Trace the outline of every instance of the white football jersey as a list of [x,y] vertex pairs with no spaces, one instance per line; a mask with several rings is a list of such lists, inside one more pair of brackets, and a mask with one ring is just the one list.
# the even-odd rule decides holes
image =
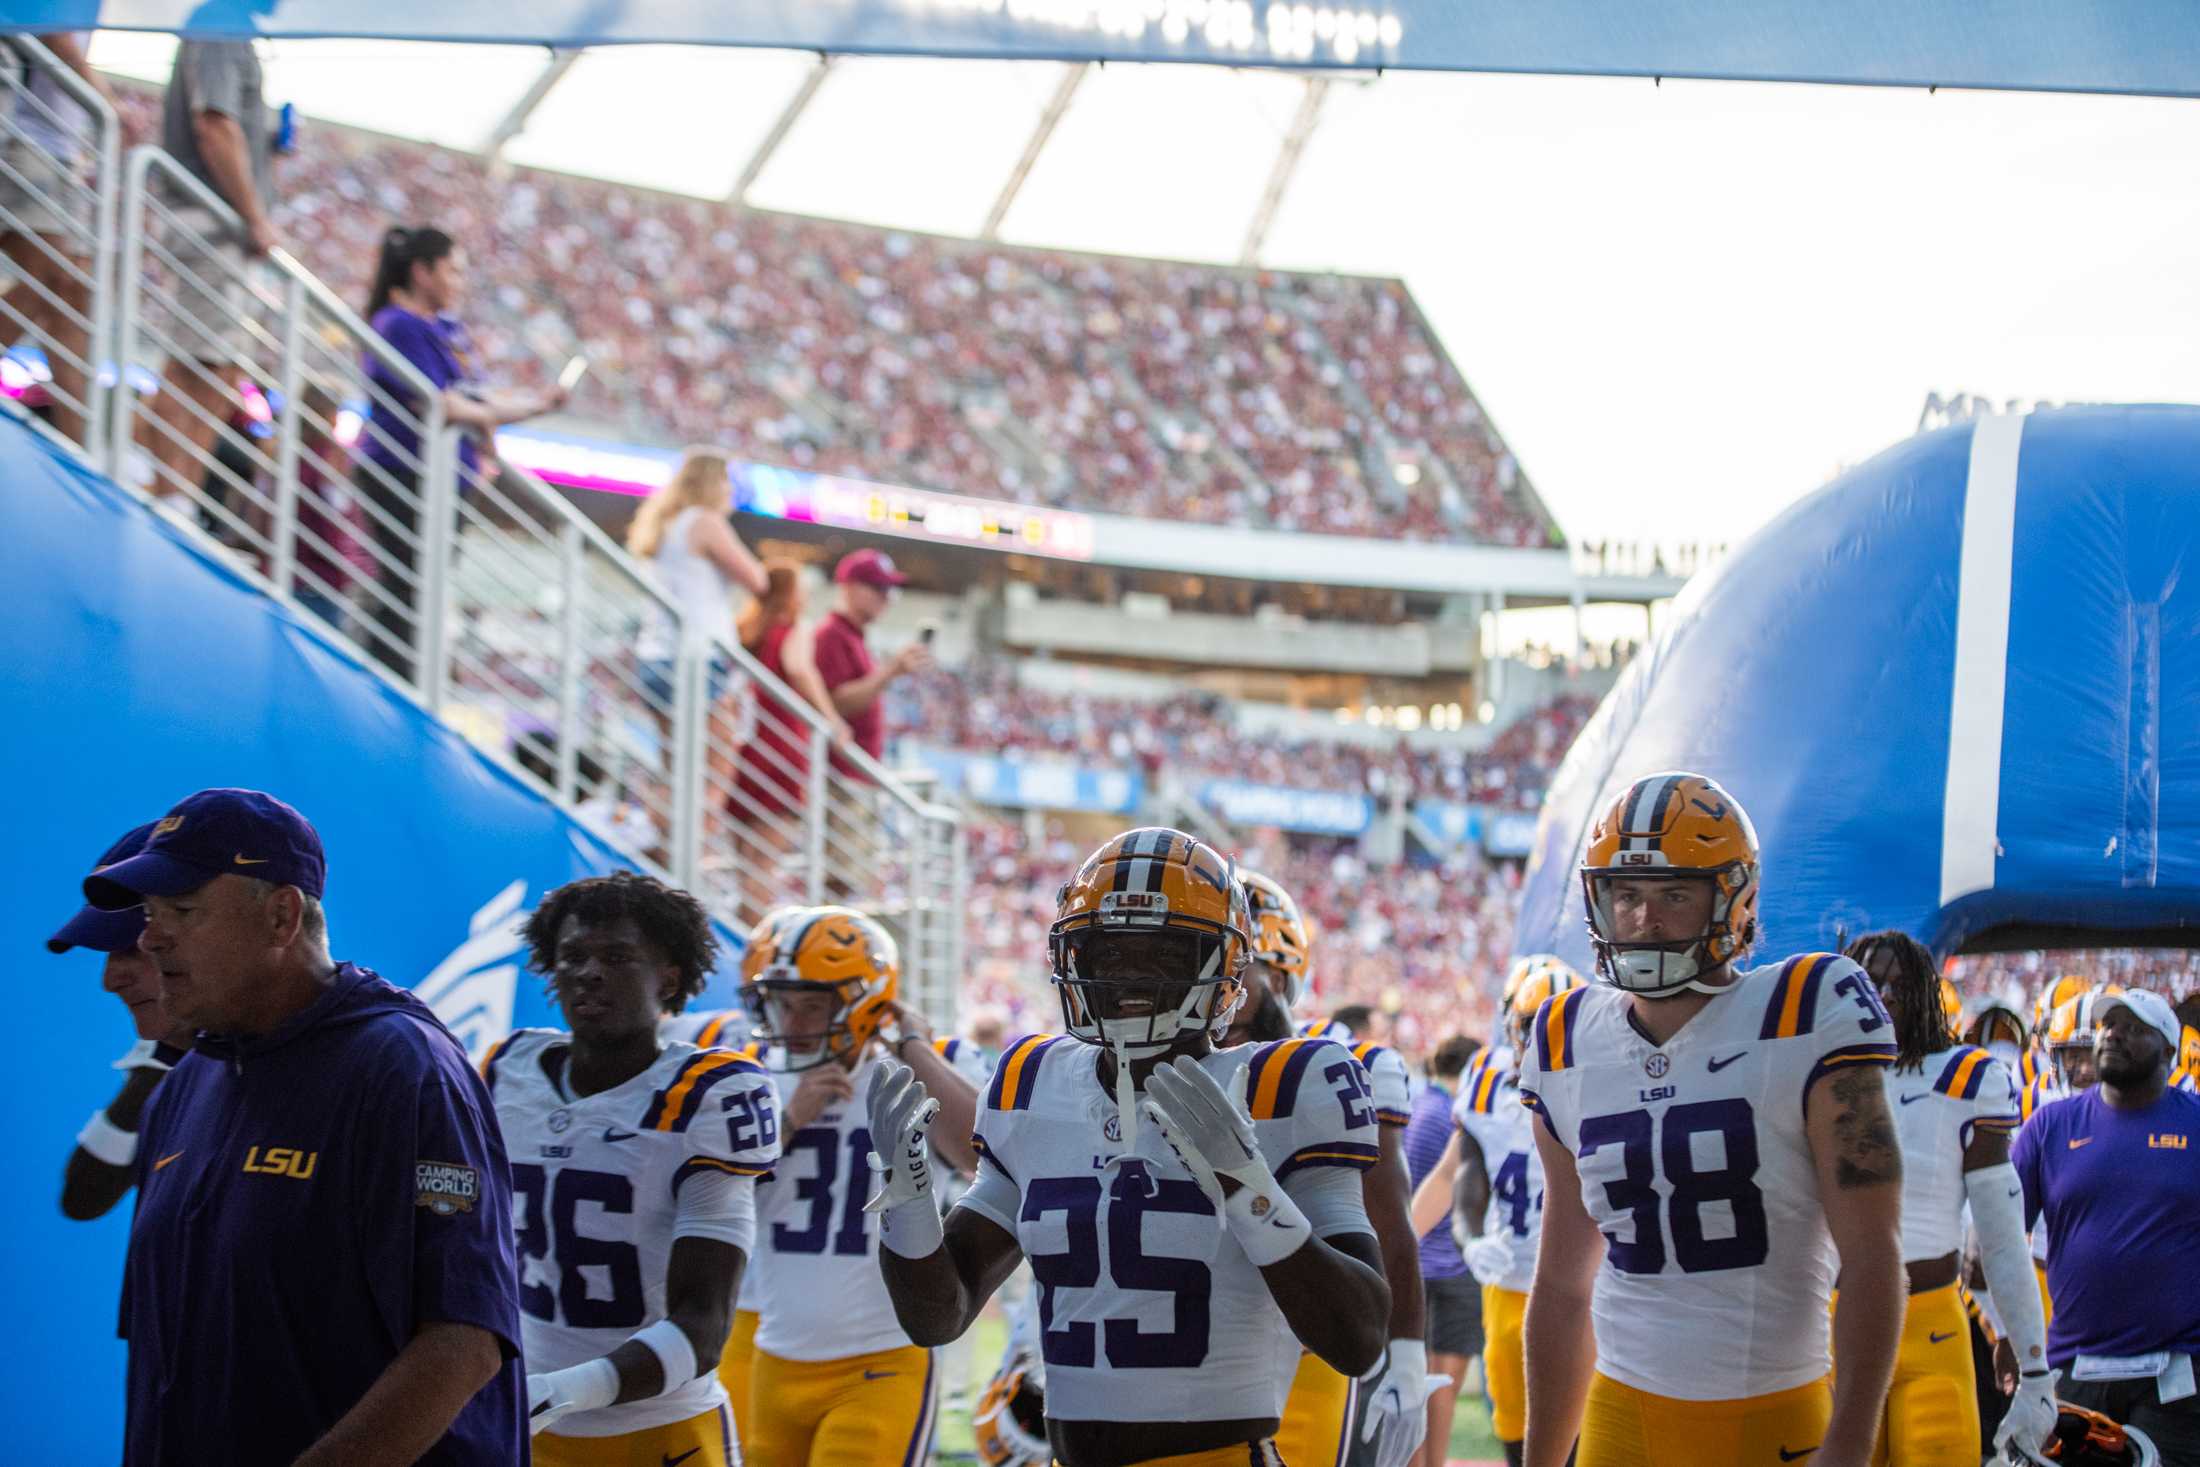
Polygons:
[[1490,1186],[1490,1198],[1484,1221],[1483,1235],[1505,1238],[1513,1253],[1510,1269],[1497,1286],[1519,1293],[1527,1293],[1532,1283],[1539,1243],[1544,1197],[1544,1174],[1532,1134],[1533,1116],[1520,1100],[1515,1076],[1490,1066],[1472,1086],[1463,1087],[1453,1106],[1453,1120],[1463,1134],[1462,1145],[1473,1145],[1479,1150]]
[[1903,1158],[1901,1230],[1904,1261],[1934,1260],[1961,1249],[1965,1231],[1966,1194],[1962,1159],[1977,1129],[2014,1130],[2018,1123],[2018,1095],[2009,1069],[1981,1048],[1961,1045],[1926,1056],[1922,1073],[1888,1073],[1888,1102],[1895,1119]]
[[1520,1090],[1576,1161],[1584,1205],[1608,1241],[1592,1304],[1599,1370],[1620,1383],[1663,1397],[1694,1400],[1757,1397],[1823,1378],[1830,1368],[1828,1305],[1835,1268],[1804,1120],[1805,1100],[1817,1080],[1843,1066],[1870,1065],[1874,1076],[1895,1057],[1891,1023],[1869,978],[1846,957],[1811,953],[1741,973],[1660,1048],[1629,1022],[1630,995],[1598,983],[1555,996],[1537,1014],[1520,1068]]
[[[869,1155],[874,1150],[863,1098],[878,1059],[868,1056],[852,1071],[853,1095],[782,1138],[782,1157],[771,1179],[758,1187],[756,1289],[744,1292],[740,1305],[759,1312],[755,1348],[787,1360],[810,1362],[835,1360],[912,1345],[897,1321],[877,1260],[879,1215],[863,1210],[875,1187]],[[783,1107],[803,1075],[771,1069]],[[778,1051],[769,1051],[765,1063],[772,1068]]]
[[[521,1265],[522,1344],[529,1372],[543,1373],[609,1354],[635,1332],[666,1317],[665,1289],[679,1187],[700,1170],[751,1178],[767,1176],[780,1154],[776,1096],[761,1065],[731,1052],[672,1042],[642,1074],[609,1090],[570,1100],[544,1062],[561,1069],[570,1036],[553,1030],[519,1030],[491,1051],[483,1063],[510,1161],[514,1192],[513,1222]],[[727,1401],[715,1370],[706,1369],[694,1380],[663,1396],[564,1416],[557,1425],[559,1435],[594,1437],[621,1435],[688,1419]]]
[[[1135,1148],[1126,1152],[1112,1091],[1099,1082],[1099,1048],[1062,1037],[1032,1036],[1005,1052],[978,1114],[979,1181],[959,1203],[1013,1234],[1031,1264],[1037,1289],[1049,1418],[1073,1421],[1191,1421],[1278,1419],[1303,1350],[1260,1275],[1225,1229],[1215,1209],[1155,1126],[1141,1124]],[[1327,1183],[1319,1168],[1368,1169],[1378,1160],[1377,1127],[1367,1074],[1344,1047],[1325,1039],[1290,1039],[1213,1051],[1198,1061],[1227,1091],[1240,1069],[1247,1072],[1246,1101],[1260,1151],[1287,1192],[1300,1199]],[[1307,1209],[1319,1236],[1369,1231],[1354,1177],[1341,1211]]]

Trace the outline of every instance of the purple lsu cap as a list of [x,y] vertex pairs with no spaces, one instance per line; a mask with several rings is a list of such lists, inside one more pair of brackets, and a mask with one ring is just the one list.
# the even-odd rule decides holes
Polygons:
[[[116,911],[85,905],[46,942],[50,952],[58,954],[80,947],[104,953],[124,952],[135,948],[146,920],[141,906]],[[95,874],[142,852],[155,829],[154,823],[149,822],[134,828],[112,844],[101,856],[95,866]]]
[[323,895],[325,875],[324,849],[314,828],[297,810],[273,796],[254,790],[218,788],[203,790],[184,799],[153,825],[149,841],[141,853],[86,877],[84,884],[85,899],[94,907],[111,910],[139,905],[145,896],[177,896],[194,890],[227,873],[295,887],[317,899]]

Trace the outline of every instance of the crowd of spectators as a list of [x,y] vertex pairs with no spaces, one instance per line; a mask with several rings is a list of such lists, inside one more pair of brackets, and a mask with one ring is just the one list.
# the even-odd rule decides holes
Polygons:
[[[1423,1054],[1450,1032],[1489,1033],[1492,996],[1509,956],[1518,878],[1515,868],[1466,862],[1373,869],[1347,841],[1310,841],[1266,830],[1239,854],[1244,865],[1271,875],[1293,892],[1316,930],[1312,1013],[1362,1002],[1386,1017],[1384,1037],[1410,1054]],[[1087,851],[1055,822],[1046,822],[1036,834],[1014,820],[975,821],[968,830],[971,883],[965,941],[966,1001],[1008,1013],[1011,1033],[1051,1030],[1060,1023],[1046,969],[1046,938],[1058,889]]]
[[2166,949],[2093,949],[2089,950],[2054,950],[1970,955],[1956,959],[1948,974],[1967,1004],[1991,997],[2010,1003],[2030,1020],[2033,995],[2062,975],[2077,974],[2092,982],[2107,982],[2148,989],[2173,997],[2200,991],[2200,952]]
[[[468,311],[483,376],[521,388],[541,387],[570,352],[592,360],[573,413],[646,442],[715,442],[737,457],[921,487],[1091,510],[1302,531],[1543,547],[1559,541],[1512,457],[1398,282],[1070,255],[747,210],[534,170],[493,170],[476,156],[314,122],[310,142],[285,164],[274,228],[287,247],[348,300],[365,298],[378,246],[391,226],[432,221],[468,251],[479,289]],[[158,99],[133,88],[126,109],[151,114]]]
[[1007,665],[938,667],[894,685],[887,700],[890,736],[917,745],[1003,757],[1057,756],[1099,766],[1136,767],[1151,778],[1166,772],[1187,777],[1216,777],[1389,797],[1394,794],[1518,808],[1534,806],[1550,773],[1595,705],[1594,696],[1563,694],[1510,724],[1482,749],[1413,745],[1402,739],[1384,748],[1337,738],[1292,740],[1240,730],[1229,698],[1195,691],[1156,701],[1040,691],[1021,686]]

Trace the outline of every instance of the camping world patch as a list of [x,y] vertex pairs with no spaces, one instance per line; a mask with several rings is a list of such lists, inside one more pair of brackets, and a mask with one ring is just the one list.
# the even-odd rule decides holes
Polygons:
[[423,1160],[416,1162],[416,1204],[443,1216],[472,1210],[479,1196],[479,1178],[475,1168],[461,1164]]

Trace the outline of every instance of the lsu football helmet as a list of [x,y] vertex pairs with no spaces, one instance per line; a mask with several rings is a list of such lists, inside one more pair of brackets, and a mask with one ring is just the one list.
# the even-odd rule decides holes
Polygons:
[[977,1402],[971,1421],[976,1459],[986,1467],[1051,1467],[1053,1456],[1044,1421],[1044,1365],[1037,1357],[1021,1352],[994,1375]]
[[2068,974],[2055,979],[2044,986],[2036,997],[2031,1030],[2036,1035],[2043,1034],[2049,1026],[2053,1014],[2064,1003],[2079,996],[2089,986],[2080,975]]
[[2021,1072],[2021,1061],[2030,1037],[2021,1014],[2008,1004],[1989,999],[1979,1006],[1959,1032],[1966,1043],[1986,1049],[2010,1067],[2013,1073]]
[[1529,1025],[1547,999],[1584,985],[1584,979],[1560,959],[1546,955],[1536,970],[1517,986],[1506,1006],[1505,1025],[1508,1042],[1516,1055],[1526,1053]]
[[2011,1464],[2036,1464],[2040,1467],[2160,1467],[2160,1454],[2150,1439],[2137,1428],[2118,1424],[2102,1414],[2067,1403],[2060,1403],[2056,1426],[2039,1448],[2031,1449],[2012,1441],[2005,1447],[2005,1461]]
[[1516,994],[1525,982],[1549,964],[1566,965],[1555,955],[1546,952],[1517,956],[1509,964],[1500,994],[1498,1007],[1500,1015],[1509,1015]]
[[1962,1003],[1959,993],[1952,982],[1944,976],[1939,979],[1939,991],[1942,1009],[1949,1029],[1952,1033],[1960,1030],[1962,1023]]
[[2099,1009],[2106,998],[2125,992],[2122,984],[2102,983],[2089,988],[2058,1006],[2049,1020],[2046,1042],[2053,1065],[2067,1078],[2069,1060],[2080,1055],[2090,1056],[2096,1046]]
[[1281,973],[1286,987],[1280,996],[1287,1014],[1295,1015],[1310,991],[1312,971],[1312,928],[1289,893],[1278,882],[1258,872],[1240,871],[1249,911],[1252,942],[1251,959]]
[[[1586,916],[1600,978],[1624,990],[1650,998],[1669,997],[1688,989],[1716,992],[1702,977],[1735,962],[1756,940],[1759,890],[1759,844],[1749,817],[1737,801],[1708,776],[1671,770],[1636,780],[1594,821],[1580,868]],[[1656,941],[1622,939],[1618,931],[1618,897],[1644,883],[1698,882],[1709,889],[1712,904],[1702,932]]]
[[[771,1063],[787,1073],[806,1070],[831,1061],[851,1062],[861,1056],[888,1016],[898,994],[899,946],[884,926],[866,914],[845,906],[784,909],[763,942],[753,939],[754,969],[745,958],[743,999],[757,1023],[751,1037],[771,1056]],[[835,1004],[825,1032],[791,1030],[782,1009],[785,1000],[801,993],[829,993]],[[796,1052],[793,1044],[816,1044],[813,1051]],[[761,932],[770,915],[757,925]]]

